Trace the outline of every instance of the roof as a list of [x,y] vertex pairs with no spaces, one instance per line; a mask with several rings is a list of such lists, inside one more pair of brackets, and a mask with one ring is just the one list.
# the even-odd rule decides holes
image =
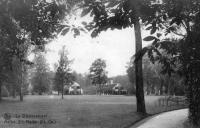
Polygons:
[[72,87],[76,87],[81,86],[76,82],[75,82],[70,86]]

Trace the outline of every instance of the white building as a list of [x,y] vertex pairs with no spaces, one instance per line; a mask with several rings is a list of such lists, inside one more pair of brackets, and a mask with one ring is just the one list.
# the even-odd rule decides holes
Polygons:
[[69,87],[68,92],[68,94],[78,95],[82,95],[83,94],[83,90],[77,82],[75,82]]

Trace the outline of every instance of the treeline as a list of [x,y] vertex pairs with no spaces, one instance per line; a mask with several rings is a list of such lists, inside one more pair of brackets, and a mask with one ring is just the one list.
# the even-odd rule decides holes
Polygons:
[[[162,65],[158,63],[154,63],[154,65],[147,56],[146,54],[143,58],[143,66],[142,64],[143,70],[143,75],[144,91],[146,95],[183,95],[185,94],[185,90],[184,81],[178,74],[173,74],[170,76],[162,72]],[[131,60],[131,62],[128,67],[127,72],[131,83],[135,84],[135,68],[132,62],[134,60]]]
[[[67,71],[67,75],[63,78],[65,82],[64,82],[63,86],[61,82],[62,80],[60,76],[62,72],[60,70],[58,64],[56,68],[57,70],[54,72],[50,71],[48,67],[48,64],[45,64],[45,58],[40,54],[36,60],[44,58],[43,59],[43,61],[39,61],[40,63],[35,62],[35,67],[40,68],[38,69],[34,68],[35,73],[34,71],[33,74],[35,74],[31,76],[31,82],[33,87],[32,92],[35,93],[39,94],[44,93],[51,93],[51,91],[56,91],[61,94],[62,94],[62,87],[67,87],[69,87],[74,81],[80,84],[82,89],[84,90],[84,94],[96,94],[96,91],[98,87],[98,85],[93,84],[92,81],[91,76],[89,72],[84,74],[78,73],[74,71],[68,69]],[[162,73],[161,70],[161,65],[158,63],[152,64],[146,55],[143,59],[143,69],[144,87],[144,91],[146,95],[184,95],[185,93],[184,83],[183,79],[179,76],[175,74],[174,74],[170,77],[167,75]],[[135,83],[135,77],[134,64],[133,66],[131,62],[127,67],[127,75],[120,75],[113,77],[112,77],[106,79],[106,83],[110,83],[110,81],[113,81],[113,83],[118,83],[123,86],[123,88],[127,90],[128,94],[135,95],[136,90]],[[44,73],[42,73],[40,77],[40,75],[41,71],[45,71],[47,76],[45,77]],[[105,83],[101,85],[105,87]],[[38,82],[41,80],[40,84]],[[107,86],[111,86],[113,85],[109,85]]]

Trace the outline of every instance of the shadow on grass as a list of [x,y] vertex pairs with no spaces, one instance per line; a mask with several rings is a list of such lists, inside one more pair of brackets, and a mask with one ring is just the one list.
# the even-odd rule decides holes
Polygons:
[[19,98],[18,97],[14,98],[10,97],[3,97],[0,101],[0,103],[11,103],[15,104],[16,103],[21,102]]

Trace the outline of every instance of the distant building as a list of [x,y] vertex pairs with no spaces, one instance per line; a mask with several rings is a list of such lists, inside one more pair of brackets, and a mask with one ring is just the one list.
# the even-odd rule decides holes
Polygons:
[[82,95],[83,94],[83,90],[80,85],[81,84],[79,84],[76,82],[74,82],[68,89],[68,94],[73,95]]
[[110,95],[114,95],[112,94],[117,95],[119,95],[117,94],[122,95],[127,94],[127,90],[119,83],[114,83],[113,80],[111,80],[107,82],[102,88],[103,89],[100,89],[97,91],[103,94]]

